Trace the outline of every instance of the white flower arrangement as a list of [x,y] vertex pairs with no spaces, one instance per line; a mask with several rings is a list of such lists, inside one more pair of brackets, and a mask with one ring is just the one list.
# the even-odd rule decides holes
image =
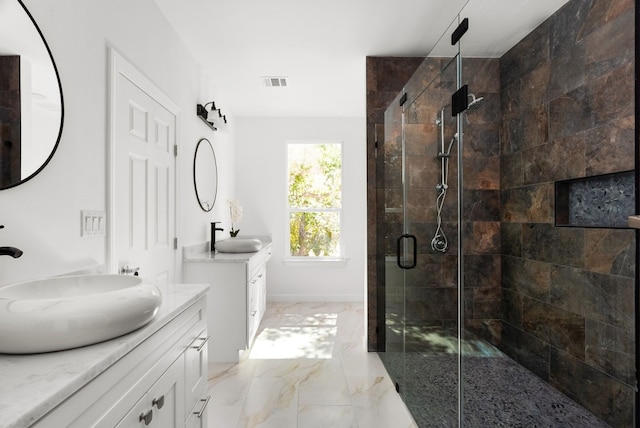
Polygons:
[[240,230],[239,229],[235,230],[234,227],[234,223],[235,225],[239,224],[242,219],[243,215],[243,209],[238,199],[231,199],[226,201],[230,208],[230,214],[232,226],[231,227],[230,234],[232,237],[236,237]]

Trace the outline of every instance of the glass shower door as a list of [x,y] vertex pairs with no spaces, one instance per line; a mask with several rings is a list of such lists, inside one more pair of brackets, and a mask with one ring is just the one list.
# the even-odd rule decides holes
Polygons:
[[[403,132],[406,171],[405,178],[405,233],[416,236],[416,268],[404,271],[405,316],[404,320],[405,368],[405,401],[419,426],[456,426],[458,418],[459,352],[458,282],[457,273],[458,258],[457,237],[457,139],[457,118],[452,115],[451,98],[457,86],[457,65],[454,58],[427,58],[410,83],[417,82],[414,90],[410,84],[406,87],[408,93],[414,93],[405,106]],[[418,85],[426,80],[428,84],[422,89]]]
[[405,353],[404,337],[405,301],[404,292],[405,270],[398,265],[397,244],[399,237],[404,234],[405,202],[403,140],[403,110],[399,103],[399,95],[385,112],[384,137],[382,148],[383,163],[384,197],[384,293],[384,330],[383,335],[385,352],[380,353],[380,357],[396,386],[399,393],[404,395],[405,371],[404,357]]
[[458,258],[457,239],[457,151],[456,147],[457,119],[452,113],[451,98],[459,83],[456,57],[427,57],[385,113],[384,165],[385,197],[385,352],[380,355],[400,394],[420,427],[435,426],[456,426],[459,418],[459,330],[457,274]]
[[[385,239],[385,351],[379,355],[419,427],[458,426],[461,417],[460,358],[460,313],[458,281],[458,264],[457,151],[458,117],[452,114],[452,96],[460,84],[456,45],[442,48],[443,56],[425,58],[403,90],[385,111],[384,165],[385,199],[384,225]],[[458,26],[456,21],[446,35]]]

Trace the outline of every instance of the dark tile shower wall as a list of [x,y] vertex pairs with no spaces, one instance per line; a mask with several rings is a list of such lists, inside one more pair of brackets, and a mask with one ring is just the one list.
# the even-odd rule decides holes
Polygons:
[[499,59],[464,58],[463,63],[462,80],[476,97],[483,97],[482,104],[466,113],[463,120],[464,172],[463,216],[465,220],[464,228],[463,251],[465,255],[464,274],[465,298],[465,329],[498,346],[501,341],[501,250],[500,238],[501,234],[500,213],[500,149],[499,138],[500,116],[500,94]]
[[[455,331],[457,323],[457,251],[456,247],[457,223],[457,148],[453,149],[450,161],[449,190],[443,212],[443,224],[450,243],[450,250],[444,254],[432,251],[430,243],[436,228],[436,186],[441,180],[441,165],[437,155],[440,149],[439,129],[435,122],[442,107],[447,106],[445,138],[447,145],[456,131],[455,119],[451,117],[450,102],[456,83],[455,65],[449,64],[450,59],[425,59],[404,86],[411,101],[428,85],[429,90],[405,111],[405,134],[408,172],[407,181],[408,200],[406,208],[412,223],[410,228],[419,241],[417,269],[407,271],[408,283],[404,300],[400,283],[384,270],[384,256],[395,255],[396,238],[402,233],[401,119],[402,109],[399,105],[400,90],[394,92],[395,98],[383,97],[373,91],[368,91],[369,121],[376,120],[377,126],[369,125],[369,285],[368,315],[369,319],[369,350],[376,350],[377,340],[383,340],[380,327],[376,332],[379,320],[402,312],[408,331],[415,331],[417,337],[431,328],[441,331]],[[499,60],[473,59],[465,67],[471,91],[485,99],[482,108],[467,116],[465,136],[465,210],[466,259],[465,276],[465,327],[471,332],[496,344],[500,342],[500,278],[499,107]],[[408,61],[395,58],[368,58],[368,76],[372,75],[383,61],[397,61],[404,70]],[[424,342],[411,340],[412,334],[407,334],[407,351],[421,351]],[[378,143],[378,157],[373,149],[376,130]],[[382,101],[380,109],[372,107],[375,101]],[[387,108],[387,128],[382,116]],[[385,278],[379,285],[376,278]]]
[[[405,86],[410,101],[426,88],[422,96],[405,110],[405,132],[408,200],[407,205],[412,232],[418,239],[418,267],[407,272],[405,311],[406,328],[417,333],[418,340],[411,340],[412,334],[406,336],[407,351],[431,350],[431,345],[422,339],[423,335],[433,329],[446,333],[449,329],[455,337],[458,299],[457,284],[457,163],[458,155],[455,143],[451,153],[448,178],[449,189],[442,213],[443,227],[449,241],[449,250],[444,254],[431,250],[430,243],[436,229],[436,186],[441,180],[441,162],[437,155],[440,150],[440,130],[435,120],[445,107],[445,145],[449,144],[456,132],[456,121],[451,114],[451,97],[456,89],[456,69],[449,59],[427,58]],[[466,114],[464,121],[464,217],[465,267],[464,314],[466,330],[495,344],[500,343],[500,284],[499,103],[499,63],[497,59],[468,59],[463,70],[463,79],[469,86],[469,91],[484,98],[482,107]],[[398,136],[390,135],[388,128],[384,144],[398,140]],[[395,104],[389,110],[397,108]]]
[[[497,61],[464,59],[463,80],[478,97],[499,90],[497,99],[490,96],[480,109],[469,113],[465,131],[465,156],[480,156],[477,162],[465,160],[465,215],[473,221],[465,226],[466,245],[465,296],[474,300],[465,302],[466,327],[496,342],[505,353],[613,426],[626,427],[633,425],[633,386],[635,379],[634,283],[636,264],[635,231],[612,228],[555,227],[554,182],[635,170],[634,67],[634,2],[630,0],[573,0]],[[419,63],[419,59],[367,58],[367,82],[369,189],[369,276],[368,285],[369,349],[374,351],[379,344],[376,330],[381,308],[376,305],[385,292],[377,285],[384,272],[384,261],[376,263],[386,250],[383,222],[384,181],[382,157],[374,157],[374,123],[382,124],[384,111]],[[375,79],[382,77],[380,62],[389,71],[404,67],[406,78],[392,83],[393,73],[384,74],[390,80],[379,88]],[[441,282],[455,284],[455,261],[443,270]],[[502,284],[498,289],[481,285],[496,279]],[[493,72],[499,83],[481,82]],[[378,124],[378,141],[383,141],[384,129]],[[423,273],[440,267],[425,263]],[[496,316],[495,299],[501,299],[501,308]],[[417,126],[407,132],[430,132]],[[499,199],[475,196],[497,194]]]
[[[402,281],[386,281],[386,310],[388,318],[390,312],[402,313],[405,329],[405,350],[409,352],[431,349],[434,345],[424,340],[425,334],[434,331],[455,334],[457,322],[457,297],[455,269],[458,254],[455,250],[444,255],[434,252],[429,245],[436,227],[435,207],[436,199],[436,184],[440,182],[440,161],[437,157],[440,143],[439,131],[436,122],[439,112],[455,90],[455,67],[449,67],[443,72],[448,61],[437,59],[425,59],[405,86],[408,101],[402,108],[399,104],[401,93],[394,99],[385,114],[384,163],[387,190],[385,204],[387,211],[385,216],[386,240],[386,251],[387,256],[396,254],[396,240],[403,232],[403,211],[407,212],[410,232],[417,237],[417,267],[405,272],[407,280],[404,286]],[[448,236],[455,244],[455,210],[451,213],[455,198],[455,185],[449,191],[450,202],[444,215],[445,227]],[[403,108],[405,119],[404,131],[407,199],[403,201],[402,162],[403,129],[402,122]],[[455,132],[449,111],[445,134],[448,143]],[[425,94],[414,101],[424,89],[426,84],[428,89]],[[451,182],[455,182],[455,169],[452,168]],[[456,157],[451,157],[451,164],[455,163]]]
[[633,386],[635,381],[634,324],[635,231],[607,228],[554,227],[554,182],[634,169],[634,2],[630,0],[572,0],[500,59],[502,118],[501,128],[502,272],[502,351],[615,427],[630,427],[633,423]]
[[[368,346],[369,351],[378,351],[378,330],[384,331],[384,326],[378,327],[379,311],[384,311],[384,288],[378,287],[379,283],[383,285],[384,271],[385,231],[383,227],[379,226],[384,220],[384,160],[383,156],[376,157],[376,152],[384,150],[384,113],[390,102],[394,99],[423,60],[423,58],[397,57],[367,57],[366,62],[367,98],[367,216],[368,233],[367,242],[367,254],[368,278],[367,282]],[[379,149],[375,147],[378,140]]]

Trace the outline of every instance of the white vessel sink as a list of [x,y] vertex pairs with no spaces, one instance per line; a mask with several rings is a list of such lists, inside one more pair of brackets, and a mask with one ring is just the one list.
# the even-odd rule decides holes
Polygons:
[[141,327],[151,321],[157,312],[162,300],[160,292],[156,286],[146,283],[139,277],[119,275],[100,274],[56,277],[19,283],[0,288],[0,353],[18,354],[41,353],[69,349],[97,343],[123,335]]
[[246,253],[255,252],[259,251],[262,247],[262,243],[259,239],[251,238],[229,238],[224,240],[218,241],[215,244],[215,248],[218,252],[225,253]]

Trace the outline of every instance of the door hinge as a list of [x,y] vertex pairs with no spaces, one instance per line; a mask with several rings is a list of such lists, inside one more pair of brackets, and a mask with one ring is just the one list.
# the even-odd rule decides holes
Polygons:
[[468,109],[468,85],[464,85],[452,95],[452,116],[456,116],[464,111]]
[[402,106],[405,104],[408,98],[408,96],[406,92],[404,92],[399,101],[399,105]]
[[177,157],[178,155],[178,146],[176,145],[174,145],[174,157]]
[[469,28],[469,22],[468,18],[464,18],[463,20],[454,31],[451,36],[451,44],[452,46],[456,44],[462,37],[467,31]]
[[374,157],[377,158],[378,154],[378,125],[376,122],[374,125]]
[[178,238],[176,237],[174,237],[173,244],[173,248],[177,250],[178,248]]

